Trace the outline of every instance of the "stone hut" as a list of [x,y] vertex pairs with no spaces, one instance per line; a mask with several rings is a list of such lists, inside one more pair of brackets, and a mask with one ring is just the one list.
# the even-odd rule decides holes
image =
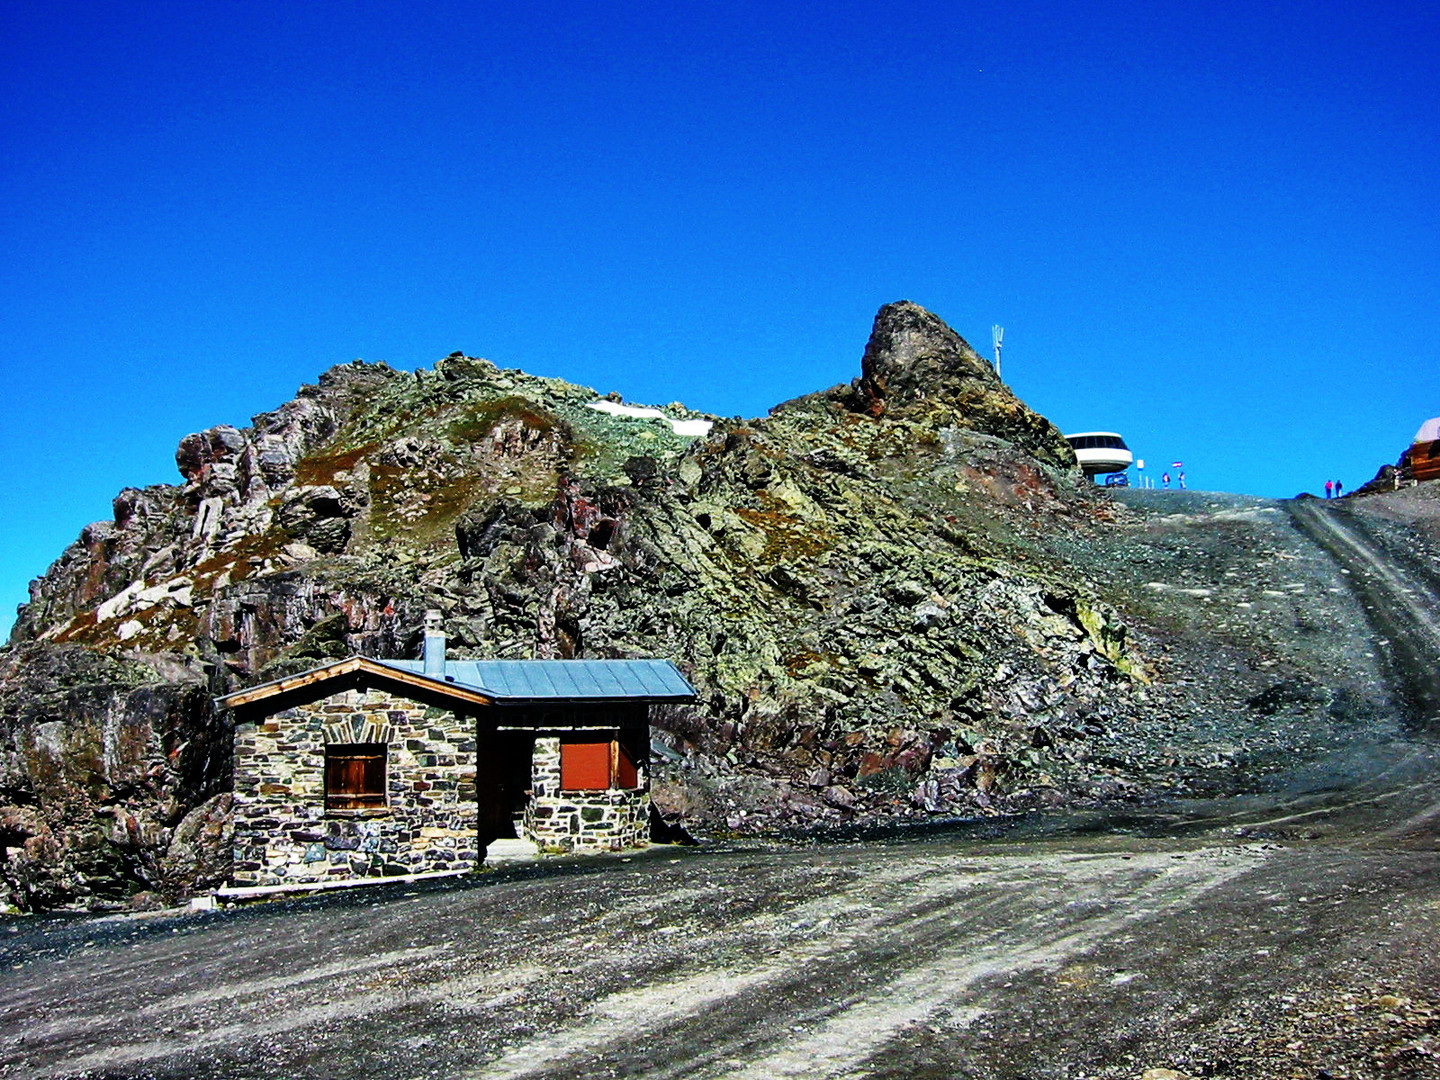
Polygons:
[[306,886],[357,879],[467,871],[482,865],[488,845],[502,839],[532,840],[540,849],[584,853],[640,847],[649,842],[648,758],[650,705],[693,701],[696,692],[670,661],[658,660],[475,661],[446,659],[443,635],[427,629],[424,661],[385,661],[356,656],[226,696],[217,703],[235,711],[234,858],[231,887]]

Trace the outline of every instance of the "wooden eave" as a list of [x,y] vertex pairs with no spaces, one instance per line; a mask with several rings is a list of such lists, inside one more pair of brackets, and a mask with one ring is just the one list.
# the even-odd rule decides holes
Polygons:
[[398,691],[411,699],[452,709],[458,705],[485,707],[493,705],[493,698],[476,691],[444,680],[395,668],[361,656],[353,656],[302,673],[229,694],[216,700],[217,706],[245,713],[268,713],[326,696],[331,693],[367,685],[377,685]]

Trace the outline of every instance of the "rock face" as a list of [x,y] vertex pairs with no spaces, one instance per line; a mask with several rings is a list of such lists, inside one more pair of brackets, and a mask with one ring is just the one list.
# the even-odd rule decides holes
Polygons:
[[220,883],[228,870],[231,739],[202,682],[171,668],[172,681],[159,681],[161,670],[78,647],[29,644],[0,653],[0,728],[5,738],[0,777],[6,805],[0,806],[0,844],[5,852],[3,868],[15,900],[27,907],[131,905],[159,904]]
[[[16,904],[101,906],[180,897],[224,874],[230,736],[210,697],[355,652],[384,658],[414,655],[425,609],[441,609],[454,656],[529,658],[658,656],[674,659],[702,692],[698,704],[662,715],[655,745],[655,803],[663,816],[700,832],[805,827],[936,813],[980,812],[1066,797],[1043,772],[1049,730],[1081,732],[1095,714],[1127,709],[1147,670],[1124,626],[1084,577],[1046,553],[1036,536],[1102,528],[1111,512],[1084,481],[1060,432],[1013,396],[982,358],[935,315],[902,302],[881,309],[856,382],[789,402],[754,422],[714,420],[709,435],[688,439],[666,422],[598,412],[593,391],[455,354],[414,375],[361,363],[337,367],[244,430],[221,426],[183,439],[176,457],[183,484],[121,492],[112,521],[90,525],[32,589],[0,664],[0,837],[5,881]],[[704,418],[674,404],[661,411],[675,421]]]
[[873,417],[904,415],[923,420],[951,410],[967,429],[1005,439],[1039,460],[1065,470],[1076,464],[1072,450],[1055,427],[1030,410],[1003,385],[991,365],[938,317],[914,303],[902,302],[884,306],[879,312],[862,361],[862,375],[857,387],[857,407]]

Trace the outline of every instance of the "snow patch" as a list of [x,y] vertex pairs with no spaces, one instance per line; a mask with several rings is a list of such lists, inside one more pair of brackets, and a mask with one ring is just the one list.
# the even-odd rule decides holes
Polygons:
[[658,409],[625,405],[610,401],[597,401],[588,404],[589,408],[615,416],[621,416],[640,419],[659,419],[669,424],[676,435],[684,437],[698,437],[707,435],[713,426],[713,422],[708,420],[678,420],[667,416]]

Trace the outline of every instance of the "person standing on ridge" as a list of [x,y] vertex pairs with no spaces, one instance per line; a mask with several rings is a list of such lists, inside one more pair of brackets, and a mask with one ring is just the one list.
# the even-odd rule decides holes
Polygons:
[[1336,481],[1334,486],[1335,490],[1335,497],[1338,498],[1343,494],[1343,486],[1340,481]]
[[1166,472],[1162,474],[1162,483],[1164,488],[1167,489],[1170,487],[1170,474]]
[[1325,498],[1328,499],[1332,498],[1333,482],[1328,479],[1325,483]]
[[1177,478],[1179,489],[1184,490],[1186,489],[1186,480],[1184,471],[1179,471]]

